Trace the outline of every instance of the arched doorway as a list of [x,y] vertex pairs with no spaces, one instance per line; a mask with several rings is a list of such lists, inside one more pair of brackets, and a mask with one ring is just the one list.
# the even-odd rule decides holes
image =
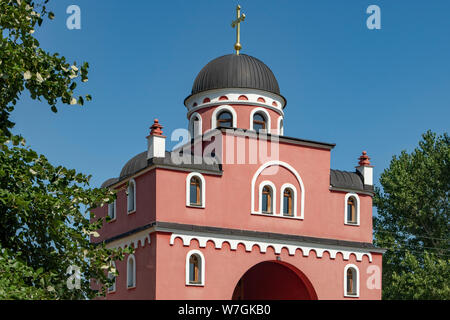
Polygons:
[[310,282],[303,273],[293,266],[289,264],[279,261],[266,261],[257,264],[248,270],[237,283],[232,296],[232,300],[313,300],[318,298]]

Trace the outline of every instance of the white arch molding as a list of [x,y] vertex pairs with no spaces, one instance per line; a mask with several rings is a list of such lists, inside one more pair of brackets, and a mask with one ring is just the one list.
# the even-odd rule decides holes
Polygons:
[[[186,180],[186,206],[189,207],[198,207],[205,208],[206,198],[206,182],[204,176],[200,173],[196,172],[192,172],[187,175]],[[192,177],[197,177],[200,179],[201,183],[201,202],[200,206],[197,206],[191,205],[190,200],[190,181]]]
[[222,105],[215,108],[215,109],[212,114],[211,119],[211,129],[213,129],[217,128],[217,115],[222,111],[228,111],[232,114],[233,120],[233,127],[236,128],[237,128],[237,114],[235,110],[232,106],[228,105]]
[[[127,287],[128,289],[135,288],[136,286],[136,260],[134,254],[130,254],[128,257],[127,262]],[[130,270],[130,262],[131,260],[133,264],[132,266],[132,270]],[[130,277],[130,271],[131,273],[131,280]],[[131,281],[131,286],[130,283],[130,279]]]
[[[112,285],[108,288],[108,293],[114,293],[116,290],[117,279],[116,276],[112,273],[108,273],[108,278],[114,280]],[[112,269],[113,267],[116,271],[116,264],[113,260],[111,263]]]
[[[127,195],[127,214],[131,214],[135,212],[136,212],[136,190],[137,188],[135,180],[133,178],[129,180],[129,182],[127,190],[128,194]],[[132,193],[133,197],[133,207],[131,211],[130,209],[130,193]]]
[[[298,219],[304,219],[304,214],[305,192],[305,188],[302,180],[298,172],[292,166],[285,162],[277,160],[273,160],[267,162],[260,166],[258,170],[255,173],[252,179],[251,186],[251,214],[261,215],[260,210],[256,211],[254,207],[255,197],[255,185],[257,178],[261,173],[262,171],[270,166],[274,166],[276,165],[284,167],[293,173],[297,180],[299,184],[300,188],[301,197],[297,197],[296,201],[298,206],[298,201],[300,201],[300,214],[294,217],[290,217],[282,216],[282,214],[274,212],[272,216],[276,216],[285,218]],[[263,216],[268,216],[267,214]]]
[[280,116],[277,121],[278,123],[278,127],[277,125],[278,131],[278,135],[284,135],[284,118],[281,116]]
[[[360,275],[359,270],[357,266],[353,264],[347,264],[344,269],[344,297],[350,297],[354,298],[359,297],[360,291]],[[356,281],[356,293],[355,295],[351,295],[347,294],[347,270],[350,269],[350,268],[355,270],[355,277],[354,281]]]
[[[185,284],[188,286],[204,286],[205,284],[205,260],[204,256],[201,251],[197,250],[191,250],[187,253],[186,257],[185,278]],[[190,265],[189,260],[192,255],[197,255],[200,259],[200,266],[199,264],[200,272],[200,283],[190,283],[189,278],[189,269]]]
[[[270,181],[267,180],[263,181],[262,181],[259,186],[259,204],[258,213],[262,214],[267,215],[275,214],[276,210],[276,188],[274,184]],[[272,190],[272,200],[271,198],[272,212],[270,213],[263,213],[262,210],[262,193],[263,189],[265,186],[269,186]]]
[[[348,193],[345,195],[345,199],[344,204],[345,205],[344,212],[345,216],[344,217],[344,224],[346,225],[359,226],[360,224],[360,200],[359,196],[355,193]],[[355,206],[356,210],[356,223],[352,223],[348,221],[348,206],[347,204],[348,200],[351,196],[352,197],[354,198],[356,202]]]
[[284,210],[284,192],[287,188],[291,189],[293,193],[293,197],[292,210],[293,217],[297,217],[297,207],[298,203],[297,198],[297,188],[293,185],[289,183],[284,183],[286,184],[283,184],[280,190],[280,213],[284,215],[283,208]]
[[[202,118],[200,114],[196,112],[195,112],[190,116],[189,121],[189,129],[191,136],[191,138],[193,138],[197,136],[202,134],[203,129],[202,124]],[[194,126],[194,119],[197,118],[199,124],[197,130],[196,129]]]
[[249,126],[250,130],[254,130],[253,125],[253,118],[256,113],[261,113],[265,119],[266,121],[266,130],[264,130],[268,133],[271,133],[271,119],[269,113],[264,108],[258,107],[252,110],[250,114],[250,124]]

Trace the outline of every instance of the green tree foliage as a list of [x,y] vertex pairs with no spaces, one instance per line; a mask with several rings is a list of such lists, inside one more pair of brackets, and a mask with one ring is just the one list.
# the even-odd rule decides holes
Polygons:
[[56,53],[52,54],[42,49],[37,39],[33,36],[35,29],[43,23],[45,16],[53,20],[54,14],[47,11],[46,5],[48,0],[37,1],[25,0],[0,0],[0,123],[0,130],[8,134],[13,125],[9,118],[22,92],[27,89],[32,98],[46,101],[54,112],[58,112],[56,106],[58,102],[71,105],[78,104],[83,105],[85,99],[90,101],[91,95],[74,97],[74,91],[80,80],[85,83],[88,79],[88,63],[83,63],[80,67],[74,63],[67,63],[66,58]]
[[[45,16],[52,19],[54,15],[46,9],[47,0],[38,1],[24,0],[0,0],[0,207],[0,299],[82,299],[95,297],[98,293],[90,287],[92,278],[101,286],[100,294],[104,294],[106,289],[111,283],[107,276],[108,272],[117,273],[111,266],[111,261],[123,259],[125,250],[107,249],[104,243],[95,245],[90,242],[90,237],[98,237],[97,231],[105,221],[88,215],[91,209],[114,200],[115,194],[109,190],[89,188],[90,176],[59,166],[53,166],[46,158],[27,147],[23,138],[10,133],[14,125],[9,118],[22,92],[27,90],[33,99],[46,101],[55,113],[57,103],[83,105],[84,97],[74,98],[74,91],[78,81],[87,82],[88,64],[79,65],[67,63],[64,57],[44,51],[33,36],[34,30],[41,25]],[[71,266],[80,269],[80,288],[69,289],[67,280],[74,275],[66,273]],[[91,100],[88,94],[85,100]]]
[[450,205],[449,201],[450,179],[450,139],[447,133],[439,136],[429,130],[423,135],[418,147],[410,155],[404,151],[398,157],[394,156],[388,169],[383,172],[380,179],[382,190],[377,187],[374,201],[379,215],[374,218],[374,227],[375,241],[378,246],[388,249],[384,256],[383,271],[383,297],[387,299],[450,299],[450,280],[449,219]]

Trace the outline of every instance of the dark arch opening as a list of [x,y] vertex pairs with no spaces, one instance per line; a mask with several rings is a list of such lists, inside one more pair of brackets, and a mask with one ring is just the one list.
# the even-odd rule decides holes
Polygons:
[[279,261],[266,261],[257,264],[245,272],[236,285],[232,296],[232,300],[316,300],[317,296],[311,283],[303,273],[295,267],[287,263]]

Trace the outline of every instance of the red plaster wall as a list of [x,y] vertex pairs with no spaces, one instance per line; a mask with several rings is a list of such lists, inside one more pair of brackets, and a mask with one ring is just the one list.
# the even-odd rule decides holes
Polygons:
[[[127,204],[126,185],[122,184],[118,189],[116,204],[116,219],[105,224],[103,228],[99,230],[100,238],[92,238],[95,242],[110,238],[111,237],[137,228],[155,221],[156,213],[155,214],[156,191],[156,172],[153,170],[134,178],[136,185],[136,212],[129,214],[127,212]],[[97,217],[105,217],[108,213],[108,206],[104,205],[93,210],[93,211]]]
[[[360,226],[349,226],[344,224],[345,203],[345,192],[330,191],[330,150],[298,145],[282,141],[279,145],[279,159],[295,168],[303,181],[305,198],[303,220],[291,219],[251,214],[251,182],[255,173],[263,163],[273,159],[267,158],[255,164],[223,164],[223,176],[203,173],[206,183],[206,205],[205,209],[186,207],[186,178],[189,172],[158,168],[135,177],[137,194],[136,199],[137,209],[135,213],[127,215],[125,187],[119,189],[116,210],[117,219],[109,223],[99,231],[100,237],[93,241],[103,240],[156,221],[160,221],[226,228],[239,229],[366,242],[372,243],[372,197],[360,193]],[[136,249],[137,277],[137,288],[126,289],[126,260],[116,263],[120,273],[116,292],[107,296],[113,299],[230,299],[238,280],[252,267],[263,261],[276,261],[276,255],[270,247],[266,253],[260,253],[256,245],[251,252],[246,252],[241,244],[235,252],[225,243],[221,249],[215,249],[212,243],[208,242],[207,247],[198,249],[206,256],[206,283],[204,287],[185,286],[185,265],[187,252],[199,246],[195,239],[189,247],[184,247],[178,238],[172,247],[169,243],[169,234],[152,234],[152,243]],[[284,248],[280,255],[281,261],[299,270],[312,284],[318,299],[344,299],[343,292],[344,267],[351,262],[359,267],[361,283],[360,299],[381,299],[381,289],[369,290],[365,284],[368,277],[367,266],[376,265],[381,269],[381,254],[373,254],[372,264],[366,256],[359,263],[353,255],[345,262],[340,254],[332,260],[326,252],[322,258],[316,258],[314,251],[306,258],[299,249],[293,257]],[[286,181],[297,187],[297,197],[302,198],[300,187],[293,173],[283,167],[278,167],[278,175],[258,176],[255,185],[255,209],[258,209],[258,189],[260,181],[269,180],[276,185],[276,213],[280,210],[280,188]],[[280,276],[278,265],[257,270],[251,277],[258,278],[276,273],[280,283],[294,283],[297,278],[290,272]],[[238,114],[238,128],[249,128],[251,106],[233,106]],[[277,282],[271,281],[271,292],[281,291],[304,297],[306,293],[299,284],[298,290],[288,287],[276,287]],[[198,110],[202,116],[203,130],[210,129],[212,108]],[[249,139],[244,137],[234,138],[234,151],[236,155],[240,143],[248,148]],[[279,114],[268,109],[273,130],[277,129]],[[94,210],[98,216],[107,215],[107,205]],[[224,138],[223,159],[227,157],[226,145],[231,141]],[[255,295],[258,290],[254,288]]]
[[[172,171],[163,169],[157,169],[156,182],[158,186],[156,206],[156,219],[160,221],[260,231],[294,234],[316,237],[366,242],[372,242],[372,200],[370,196],[360,195],[360,226],[350,226],[344,224],[345,204],[345,192],[330,192],[330,151],[321,149],[284,143],[279,143],[279,160],[287,163],[296,169],[302,179],[305,189],[304,220],[298,220],[275,217],[251,215],[251,181],[255,173],[262,164],[223,164],[223,176],[219,176],[204,174],[206,182],[206,205],[205,209],[186,207],[186,178],[189,172]],[[258,206],[258,190],[259,182],[263,180],[270,180],[276,185],[277,211],[279,213],[280,195],[280,187],[287,182],[299,186],[293,174],[283,167],[279,167],[276,175],[258,177],[255,186],[255,210]],[[235,137],[235,154],[239,143],[244,140],[248,142],[249,138]],[[226,159],[226,139],[224,139],[223,158]],[[302,194],[298,187],[298,198]],[[301,214],[299,205],[297,214]]]
[[127,263],[128,253],[125,257],[124,260],[115,262],[119,275],[116,279],[116,291],[112,293],[108,293],[106,298],[109,300],[114,300],[131,299],[135,300],[140,299],[155,299],[156,275],[156,234],[152,234],[150,245],[146,242],[144,246],[139,245],[135,250],[134,254],[136,266],[136,287],[128,289],[127,286]]
[[[231,299],[236,285],[241,277],[251,268],[261,262],[268,261],[276,261],[276,255],[271,247],[264,253],[260,253],[258,247],[254,246],[252,252],[246,252],[243,246],[239,245],[237,250],[231,250],[228,244],[224,244],[221,249],[215,249],[213,242],[208,242],[206,248],[199,248],[197,240],[193,240],[188,248],[183,245],[181,239],[176,239],[173,246],[169,244],[170,234],[158,234],[156,262],[157,266],[156,299]],[[366,269],[372,265],[377,265],[381,269],[381,254],[372,254],[373,262],[370,264],[366,255],[359,263],[352,254],[348,261],[343,261],[341,253],[334,259],[330,259],[328,253],[324,253],[323,258],[317,258],[312,251],[308,257],[303,256],[299,249],[294,256],[290,256],[284,248],[279,256],[282,262],[291,265],[301,271],[312,284],[318,299],[342,299],[351,300],[356,298],[344,298],[344,269],[347,264],[355,264],[360,270],[360,299],[381,299],[381,289],[369,289],[366,284],[369,276]],[[200,250],[205,258],[205,287],[186,286],[185,281],[185,265],[187,252],[194,249]],[[272,273],[260,274],[264,279],[272,276]],[[284,276],[292,279],[292,274]]]

